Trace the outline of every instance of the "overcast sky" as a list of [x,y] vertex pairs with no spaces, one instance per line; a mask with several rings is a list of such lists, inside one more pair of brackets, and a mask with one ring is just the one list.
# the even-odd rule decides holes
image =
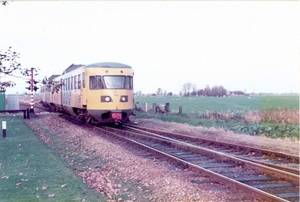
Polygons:
[[[199,88],[204,88],[207,84],[211,86],[222,85],[229,90],[240,90],[248,92],[267,92],[280,93],[299,92],[300,31],[299,24],[300,15],[298,2],[205,2],[159,1],[151,2],[121,1],[113,2],[99,1],[79,2],[73,1],[55,2],[39,2],[35,1],[21,2],[14,1],[5,6],[0,6],[1,29],[0,34],[0,49],[6,50],[10,46],[16,51],[20,53],[20,60],[22,67],[35,67],[40,68],[39,79],[54,74],[61,74],[70,64],[89,64],[97,62],[118,62],[130,65],[134,68],[135,74],[134,90],[146,93],[154,93],[159,88],[178,94],[185,82],[191,82]],[[6,93],[25,92],[25,81],[21,79],[12,79],[18,82],[16,87],[9,89]]]

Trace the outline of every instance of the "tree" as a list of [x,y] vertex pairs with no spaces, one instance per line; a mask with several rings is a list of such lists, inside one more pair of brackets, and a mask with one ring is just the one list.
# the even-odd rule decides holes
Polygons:
[[[20,71],[21,69],[21,64],[17,62],[17,60],[19,57],[19,53],[12,51],[12,49],[10,46],[7,51],[4,52],[2,49],[0,52],[0,70],[1,76],[9,75],[14,71],[19,69]],[[14,82],[10,81],[0,81],[0,89],[1,91],[5,91],[7,87],[12,87],[16,85]]]
[[[9,75],[13,76],[12,73],[17,70],[19,70],[22,75],[25,76],[29,76],[30,74],[30,70],[25,68],[23,68],[22,70],[21,65],[18,61],[19,57],[20,54],[14,51],[12,51],[12,47],[9,47],[7,51],[0,50],[0,89],[1,91],[5,91],[7,87],[12,87],[16,85],[14,82],[10,81],[3,81],[2,82],[1,77],[6,77],[4,76]],[[36,75],[37,75],[37,71],[40,69],[34,68],[35,74]]]
[[197,86],[194,84],[192,84],[192,89],[191,96],[196,96],[197,94]]
[[158,88],[157,93],[156,91],[157,96],[163,95],[163,90],[160,88]]
[[192,86],[192,83],[190,82],[186,82],[188,83],[184,83],[183,88],[183,95],[186,96],[190,96],[190,90]]
[[203,96],[204,94],[204,90],[203,89],[199,89],[197,92],[198,97],[199,96]]
[[167,94],[168,96],[172,96],[174,94],[172,92],[168,92]]
[[205,85],[207,86],[204,88],[204,95],[206,96],[210,96],[211,91],[209,85]]

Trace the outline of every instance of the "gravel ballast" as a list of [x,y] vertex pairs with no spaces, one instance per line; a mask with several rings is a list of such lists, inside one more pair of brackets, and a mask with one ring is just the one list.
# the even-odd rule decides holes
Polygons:
[[[68,164],[70,168],[76,172],[88,186],[102,193],[107,197],[108,201],[181,201],[201,201],[205,202],[210,201],[255,201],[250,195],[213,181],[204,176],[193,173],[192,171],[180,169],[170,164],[162,159],[157,159],[153,157],[145,155],[145,151],[140,151],[131,145],[114,138],[99,133],[99,131],[90,127],[76,125],[59,117],[58,114],[44,114],[38,114],[38,117],[25,121],[40,137],[43,141],[59,153]],[[175,132],[185,132],[191,134],[197,135],[201,134],[205,137],[234,142],[233,139],[243,140],[241,142],[251,142],[250,145],[264,145],[260,142],[266,139],[256,139],[260,137],[252,137],[214,129],[207,129],[200,127],[194,127],[183,124],[167,123],[155,120],[138,119],[134,119],[138,125]],[[293,154],[297,154],[297,143],[280,141],[280,145],[273,141],[268,141],[267,149],[273,146],[280,147],[282,151],[288,151]],[[75,156],[90,160],[83,165]]]

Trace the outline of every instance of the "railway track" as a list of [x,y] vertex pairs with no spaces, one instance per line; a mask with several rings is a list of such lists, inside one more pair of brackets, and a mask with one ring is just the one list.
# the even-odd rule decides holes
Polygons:
[[125,125],[124,129],[150,135],[160,134],[168,139],[169,138],[205,148],[210,149],[228,154],[244,160],[250,161],[281,170],[299,175],[299,168],[300,170],[299,161],[299,156],[282,153],[275,151],[268,150],[259,148],[250,147],[238,144],[234,144],[217,141],[197,137],[193,137],[188,135],[174,133],[170,133],[163,131],[141,127],[134,125]]
[[183,141],[178,136],[176,139],[157,134],[153,134],[152,132],[139,130],[134,132],[132,128],[124,130],[102,126],[98,128],[104,133],[115,136],[132,143],[164,158],[168,159],[177,165],[184,168],[188,168],[196,172],[206,176],[216,181],[243,191],[252,195],[257,199],[264,201],[299,201],[299,175],[267,166],[260,163],[250,161],[222,152],[206,148],[193,144],[193,139]]
[[[168,133],[151,129],[146,129],[135,126],[134,127],[124,126],[120,129],[105,126],[101,126],[97,129],[104,133],[116,137],[134,144],[154,154],[169,160],[177,166],[190,169],[195,172],[208,177],[217,182],[245,192],[249,194],[256,199],[263,201],[299,201],[299,174],[296,174],[288,168],[280,165],[278,168],[276,164],[266,163],[261,160],[249,160],[248,155],[256,157],[262,156],[268,156],[272,158],[285,159],[289,162],[299,166],[299,157],[285,155],[280,153],[237,145],[229,144],[208,140],[178,134]],[[243,155],[238,156],[239,152]]]

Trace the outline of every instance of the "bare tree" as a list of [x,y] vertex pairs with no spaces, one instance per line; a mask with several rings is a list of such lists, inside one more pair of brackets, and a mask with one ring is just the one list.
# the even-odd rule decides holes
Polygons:
[[192,83],[191,82],[187,82],[187,90],[189,94],[190,92],[190,90],[192,86]]
[[[19,70],[22,75],[25,76],[29,76],[31,71],[30,69],[26,68],[21,68],[21,64],[18,61],[20,54],[14,51],[12,51],[12,47],[9,47],[7,51],[0,50],[0,77],[6,77],[4,76],[9,75],[13,76],[12,73],[17,70]],[[1,81],[0,79],[0,89],[1,91],[5,91],[7,87],[12,87],[16,85],[14,82],[10,81]],[[34,75],[38,75],[37,73],[39,69],[37,68],[32,68],[34,71]]]
[[190,82],[186,82],[188,83],[184,83],[183,88],[183,95],[185,96],[189,96],[190,95],[190,91],[192,86],[192,83]]
[[199,89],[197,92],[198,97],[199,96],[203,96],[204,94],[204,90],[203,89]]
[[209,85],[206,85],[205,89],[204,87],[204,95],[206,96],[210,96],[210,92],[211,94],[210,90],[211,92]]
[[192,89],[191,96],[196,96],[197,94],[197,86],[194,84],[192,84]]
[[[10,46],[7,51],[4,52],[2,49],[0,52],[0,69],[1,77],[6,75],[10,75],[13,71],[18,70],[18,69],[21,70],[21,64],[17,62],[17,60],[19,57],[19,53],[12,51],[12,49]],[[0,79],[0,89],[1,91],[5,91],[7,87],[12,87],[16,85],[14,82],[10,81],[1,81]]]
[[156,93],[158,97],[159,96],[163,94],[163,90],[160,88],[159,87]]

